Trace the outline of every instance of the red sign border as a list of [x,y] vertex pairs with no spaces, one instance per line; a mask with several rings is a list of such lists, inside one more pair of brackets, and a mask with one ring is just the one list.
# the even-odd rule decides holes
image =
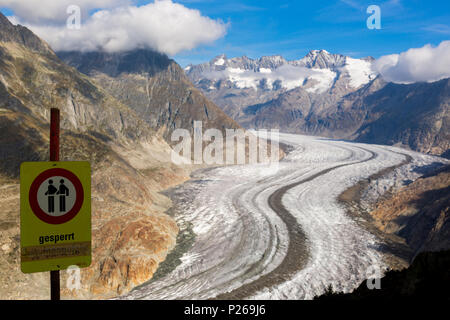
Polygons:
[[[38,175],[31,185],[29,193],[29,203],[32,210],[36,217],[45,222],[49,224],[60,224],[65,223],[73,219],[77,215],[81,208],[83,204],[84,200],[84,190],[82,184],[77,176],[71,172],[65,169],[59,168],[53,168],[45,171]],[[56,217],[51,216],[47,214],[40,208],[37,197],[38,190],[40,186],[44,181],[53,176],[61,176],[66,178],[71,181],[75,188],[76,192],[76,199],[74,205],[70,211],[64,215]]]

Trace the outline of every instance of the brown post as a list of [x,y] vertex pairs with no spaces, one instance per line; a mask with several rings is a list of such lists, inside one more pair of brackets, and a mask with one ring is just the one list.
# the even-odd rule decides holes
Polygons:
[[60,113],[59,109],[53,108],[51,110],[50,131],[50,161],[59,161],[59,156],[60,148],[59,144],[60,126]]
[[[59,155],[60,151],[59,139],[60,131],[60,110],[56,108],[51,108],[50,131],[50,161],[60,161]],[[60,300],[60,270],[50,271],[51,300]]]

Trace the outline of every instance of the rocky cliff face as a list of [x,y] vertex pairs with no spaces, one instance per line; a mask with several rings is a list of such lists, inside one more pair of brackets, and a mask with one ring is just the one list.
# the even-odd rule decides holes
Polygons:
[[[0,13],[0,208],[0,267],[0,298],[13,298],[48,299],[49,290],[48,273],[27,275],[20,272],[19,228],[19,164],[24,161],[47,161],[49,136],[48,129],[49,111],[50,107],[59,107],[61,111],[61,160],[89,160],[93,166],[92,189],[93,225],[93,262],[91,267],[82,270],[82,289],[75,291],[65,289],[65,272],[62,279],[63,297],[78,297],[91,298],[110,297],[122,293],[151,278],[157,267],[174,245],[178,229],[173,219],[163,213],[171,202],[158,192],[188,178],[188,171],[170,164],[170,148],[161,136],[144,121],[138,113],[108,93],[89,78],[63,63],[48,46],[24,27],[14,26]],[[138,194],[129,190],[139,190]]]
[[378,204],[375,209],[370,213],[379,229],[387,233],[395,234],[402,237],[415,255],[423,251],[433,251],[446,250],[450,249],[450,166],[446,166],[431,174],[423,177],[413,182],[390,196],[385,200]]

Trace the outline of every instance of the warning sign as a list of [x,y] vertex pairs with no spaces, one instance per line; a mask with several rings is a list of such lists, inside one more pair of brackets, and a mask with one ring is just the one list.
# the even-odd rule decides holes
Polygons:
[[84,192],[83,187],[78,177],[71,172],[61,168],[49,169],[41,173],[33,182],[30,188],[29,197],[31,209],[36,216],[43,221],[52,224],[60,224],[70,221],[80,210],[84,200]]
[[77,265],[81,268],[89,266],[91,262],[91,233],[90,178],[91,172],[89,162],[25,162],[21,166],[21,267],[23,272],[28,273],[67,269],[70,265]]

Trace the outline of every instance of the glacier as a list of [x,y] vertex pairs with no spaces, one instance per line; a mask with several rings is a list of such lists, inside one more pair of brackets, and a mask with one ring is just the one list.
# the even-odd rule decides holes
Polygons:
[[[323,293],[330,284],[338,291],[348,292],[354,289],[376,269],[381,273],[386,268],[378,239],[363,228],[346,213],[346,209],[338,200],[338,196],[349,187],[383,169],[402,163],[408,154],[412,159],[410,163],[399,168],[393,176],[399,182],[417,178],[417,174],[411,170],[415,167],[448,160],[388,146],[361,144],[315,137],[280,133],[280,142],[292,146],[292,151],[275,167],[264,164],[240,165],[207,169],[195,172],[191,180],[176,190],[177,221],[180,226],[190,223],[196,236],[192,247],[181,257],[181,263],[173,271],[161,278],[138,287],[119,299],[207,299],[229,295],[233,297],[248,299],[310,299]],[[279,274],[280,266],[286,263],[292,234],[280,215],[273,210],[269,202],[271,196],[282,188],[286,189],[282,196],[282,204],[300,227],[304,235],[304,254],[294,258],[298,263],[291,264],[289,273]],[[392,183],[384,178],[379,183]]]

